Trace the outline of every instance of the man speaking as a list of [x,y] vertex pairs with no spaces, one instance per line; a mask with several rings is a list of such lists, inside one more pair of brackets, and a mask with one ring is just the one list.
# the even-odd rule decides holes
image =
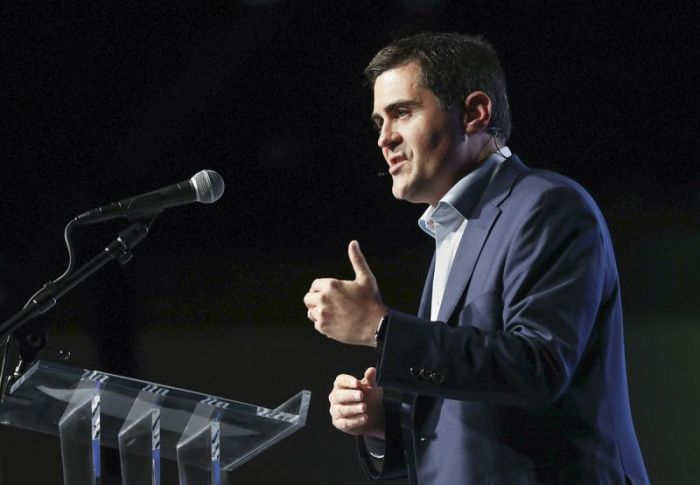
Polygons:
[[357,437],[362,466],[370,478],[409,478],[410,483],[422,485],[478,484],[602,484],[649,483],[630,414],[624,356],[620,286],[610,236],[600,211],[588,193],[573,181],[552,172],[528,168],[505,144],[512,130],[503,71],[492,46],[479,38],[455,34],[422,34],[391,43],[377,54],[364,71],[374,90],[373,120],[397,199],[429,205],[418,224],[437,244],[416,318],[382,303],[378,284],[356,241],[351,242],[348,249],[356,280],[317,279],[303,299],[317,331],[341,342],[378,348],[378,363],[361,376],[339,375],[329,397],[333,426]]

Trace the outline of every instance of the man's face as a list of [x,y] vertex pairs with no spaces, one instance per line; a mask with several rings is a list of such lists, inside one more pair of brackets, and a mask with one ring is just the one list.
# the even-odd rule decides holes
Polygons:
[[372,119],[379,132],[378,144],[388,164],[393,181],[392,193],[395,197],[415,203],[425,203],[436,205],[440,199],[464,174],[464,166],[468,158],[468,141],[462,121],[462,110],[458,109],[448,112],[441,109],[438,99],[434,93],[420,84],[420,69],[416,63],[409,63],[384,72],[376,78],[374,89],[374,106]]

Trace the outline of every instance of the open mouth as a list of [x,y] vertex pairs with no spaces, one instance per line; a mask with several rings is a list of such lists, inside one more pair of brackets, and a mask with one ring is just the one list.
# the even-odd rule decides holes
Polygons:
[[401,168],[407,160],[405,156],[401,155],[402,156],[394,156],[389,159],[389,172],[393,175],[397,174],[401,169]]
[[395,175],[399,173],[406,160],[407,159],[401,159],[396,162],[392,163],[391,167],[390,167],[389,171],[391,175]]

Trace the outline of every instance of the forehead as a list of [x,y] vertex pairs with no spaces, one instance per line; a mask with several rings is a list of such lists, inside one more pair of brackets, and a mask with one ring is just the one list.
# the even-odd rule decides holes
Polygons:
[[426,90],[420,83],[420,68],[414,61],[383,72],[375,81],[374,86],[374,113],[380,112],[388,105],[400,99],[418,100],[422,92]]

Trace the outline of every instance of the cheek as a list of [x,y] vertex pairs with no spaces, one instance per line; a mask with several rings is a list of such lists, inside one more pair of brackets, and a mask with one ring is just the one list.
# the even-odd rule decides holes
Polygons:
[[432,172],[438,169],[446,155],[450,145],[444,135],[440,133],[433,132],[425,135],[421,138],[417,140],[414,151],[420,161],[419,166],[414,168],[423,172]]
[[434,158],[445,151],[445,147],[449,145],[449,138],[444,131],[437,130],[428,130],[415,134],[413,146],[414,150],[425,157]]
[[453,150],[458,143],[454,136],[446,131],[437,131],[432,133],[428,140],[431,151],[438,157],[443,158],[452,150]]
[[428,136],[425,144],[432,150],[438,150],[443,144],[445,137],[443,133],[439,132],[435,132]]

